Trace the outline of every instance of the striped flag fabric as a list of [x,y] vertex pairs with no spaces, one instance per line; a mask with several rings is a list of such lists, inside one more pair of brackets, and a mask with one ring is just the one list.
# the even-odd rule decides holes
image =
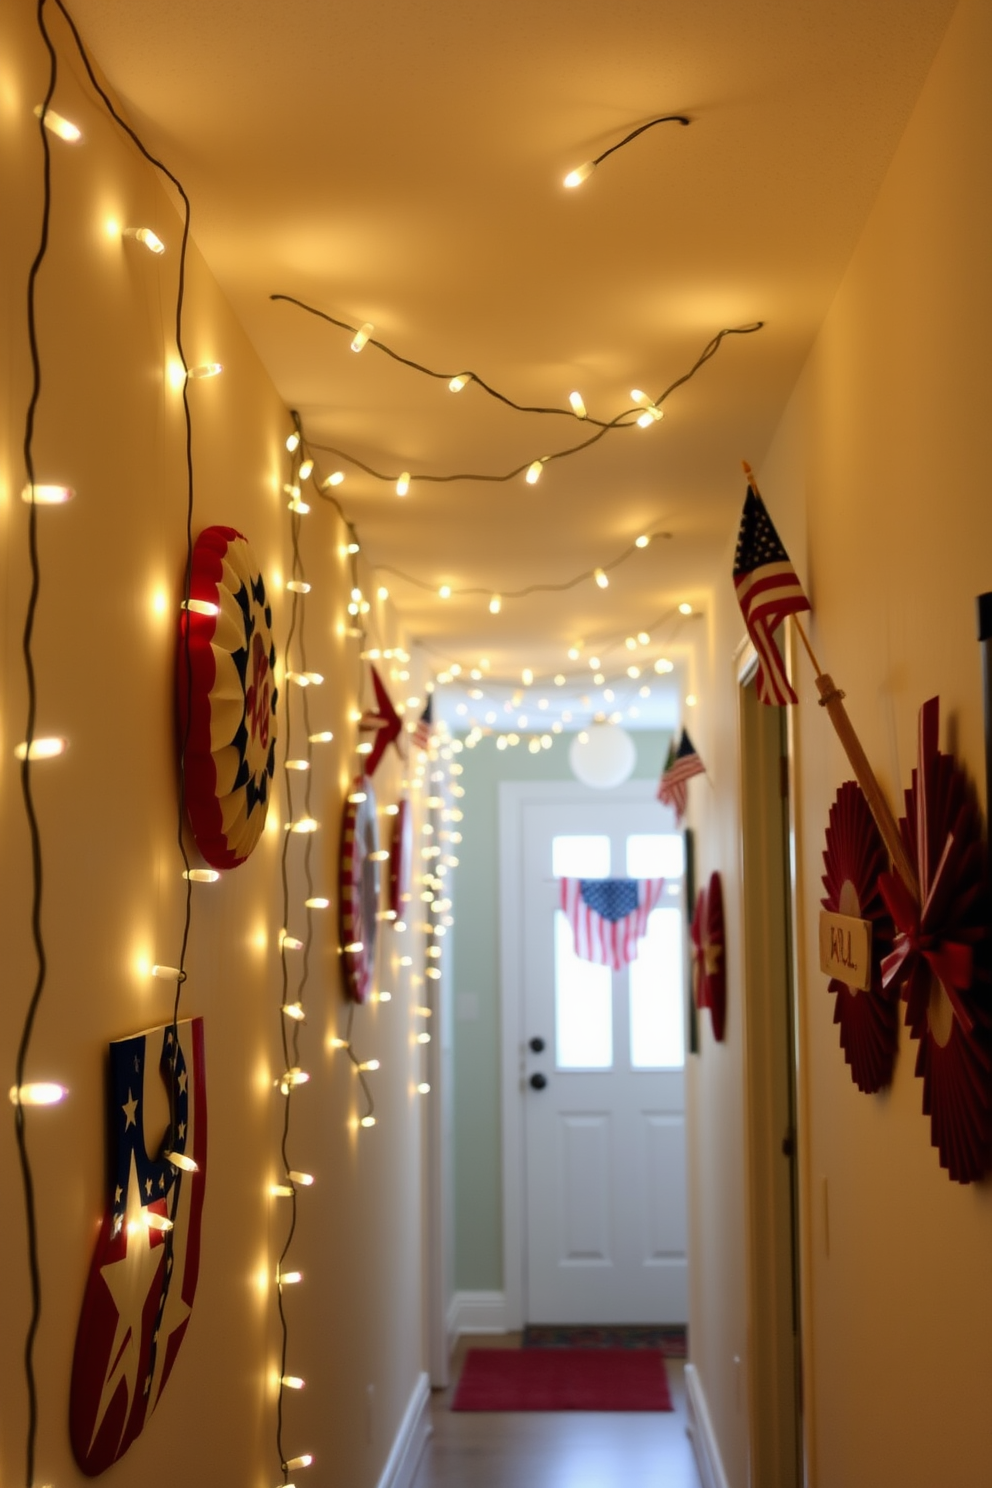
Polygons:
[[672,741],[659,784],[657,798],[663,804],[671,806],[675,812],[677,824],[681,825],[685,815],[687,803],[687,781],[694,776],[705,773],[705,767],[683,726],[678,747]]
[[647,932],[650,913],[656,907],[664,889],[665,879],[591,879],[562,878],[560,906],[572,927],[576,957],[596,964],[608,965],[616,972],[637,958],[639,942]]
[[798,699],[786,676],[783,662],[774,639],[774,632],[786,615],[808,610],[810,606],[782,543],[759,494],[749,485],[741,520],[733,572],[734,584],[745,625],[758,655],[757,694],[759,701],[771,705],[796,704]]
[[412,734],[412,741],[414,748],[424,751],[428,751],[433,732],[433,694],[431,694]]

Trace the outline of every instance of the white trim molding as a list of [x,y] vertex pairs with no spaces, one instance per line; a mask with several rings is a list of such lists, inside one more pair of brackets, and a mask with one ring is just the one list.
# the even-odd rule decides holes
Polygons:
[[430,1388],[427,1372],[420,1372],[378,1484],[378,1488],[410,1488],[425,1446],[432,1430],[429,1414]]
[[453,1294],[447,1310],[447,1333],[452,1346],[462,1334],[483,1333],[502,1333],[509,1331],[506,1296],[503,1291],[460,1291]]
[[699,1374],[693,1364],[687,1362],[684,1374],[686,1390],[687,1422],[687,1431],[694,1450],[703,1488],[729,1488]]

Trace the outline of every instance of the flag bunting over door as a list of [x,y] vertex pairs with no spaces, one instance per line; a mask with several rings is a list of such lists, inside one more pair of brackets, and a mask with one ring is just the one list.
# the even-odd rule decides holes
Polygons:
[[616,972],[637,958],[640,941],[647,932],[650,913],[656,907],[663,891],[665,880],[661,878],[637,879],[589,879],[561,878],[561,905],[573,930],[575,953],[581,959],[598,964],[611,966]]

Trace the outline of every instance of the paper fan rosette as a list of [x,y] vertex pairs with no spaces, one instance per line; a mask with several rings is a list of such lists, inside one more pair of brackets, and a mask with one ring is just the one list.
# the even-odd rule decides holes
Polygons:
[[834,976],[828,983],[828,991],[836,996],[834,1020],[840,1027],[840,1042],[854,1083],[865,1093],[875,1093],[890,1084],[898,1037],[898,999],[895,987],[883,985],[882,960],[892,947],[893,927],[877,881],[888,868],[888,855],[862,790],[854,781],[845,782],[839,789],[829,812],[824,860],[822,907],[828,912],[867,921],[871,926],[871,986],[863,991]]
[[246,538],[232,527],[212,526],[201,532],[193,548],[189,607],[181,613],[177,671],[177,694],[180,741],[185,740],[185,800],[192,832],[205,861],[217,869],[230,869],[245,861],[258,842],[264,826],[275,762],[277,692],[274,677],[276,655],[272,635],[272,615],[258,563]]
[[988,1171],[992,1118],[990,1114],[990,1072],[992,1068],[992,1017],[989,1004],[987,875],[979,809],[967,779],[953,757],[938,750],[939,700],[933,697],[920,709],[918,759],[900,828],[910,859],[916,864],[920,893],[919,906],[897,875],[885,872],[878,882],[897,929],[893,951],[883,961],[883,982],[899,986],[907,1004],[906,1021],[919,1046],[915,1072],[924,1079],[923,1111],[931,1117],[931,1138],[952,1180],[964,1183],[977,1180]]
[[339,866],[339,903],[341,952],[346,994],[353,1001],[363,1003],[367,1000],[374,980],[380,889],[378,821],[375,794],[370,780],[364,776],[357,779],[346,802],[342,825]]
[[726,1012],[725,931],[721,880],[719,873],[714,871],[711,875],[705,898],[704,911],[701,924],[702,950],[705,979],[705,1004],[710,1010],[715,1040],[720,1042],[724,1040]]

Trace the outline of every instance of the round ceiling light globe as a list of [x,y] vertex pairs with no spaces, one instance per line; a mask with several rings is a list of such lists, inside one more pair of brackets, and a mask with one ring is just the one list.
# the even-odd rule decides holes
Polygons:
[[586,743],[577,735],[570,744],[569,761],[573,774],[582,784],[599,789],[613,789],[629,779],[636,763],[636,750],[632,738],[624,729],[614,724],[593,724],[586,732]]

